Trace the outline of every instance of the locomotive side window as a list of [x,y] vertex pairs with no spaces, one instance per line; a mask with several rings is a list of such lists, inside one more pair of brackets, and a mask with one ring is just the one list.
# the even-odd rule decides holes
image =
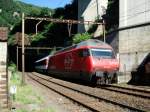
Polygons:
[[83,50],[79,50],[79,56],[82,57],[90,56],[90,53],[88,49],[81,49]]
[[95,57],[109,58],[115,58],[113,51],[109,49],[91,49],[92,56]]

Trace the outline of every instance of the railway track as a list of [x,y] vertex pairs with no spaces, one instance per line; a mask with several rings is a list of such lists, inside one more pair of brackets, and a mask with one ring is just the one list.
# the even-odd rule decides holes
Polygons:
[[138,89],[126,87],[117,86],[113,85],[108,85],[104,87],[99,87],[99,88],[111,91],[118,92],[125,94],[139,97],[144,98],[150,99],[150,91],[142,90],[143,89]]
[[[109,107],[108,105],[105,106],[103,101],[103,103],[99,102],[100,101],[94,98],[90,98],[89,96],[73,91],[72,90],[59,85],[59,84],[54,83],[47,81],[43,78],[35,76],[36,75],[32,76],[34,75],[32,74],[33,75],[29,74],[28,75],[31,79],[36,81],[37,82],[50,89],[63,96],[64,96],[77,103],[80,105],[81,105],[90,110],[96,112],[108,112],[112,110],[110,109],[111,108],[112,107],[110,103],[110,106],[110,108],[107,107]],[[115,112],[119,112],[123,110],[122,109],[114,109]],[[99,105],[103,105],[103,108],[102,110],[102,106]]]
[[[113,100],[113,98],[105,98],[104,94],[103,96],[101,95],[99,95],[96,93],[100,91],[95,92],[97,91],[93,92],[97,94],[93,94],[92,89],[88,91],[85,91],[84,88],[80,87],[76,85],[71,85],[66,83],[66,84],[63,82],[59,82],[54,79],[49,77],[49,79],[47,76],[43,76],[37,73],[32,73],[32,75],[28,75],[33,79],[34,76],[34,78],[37,78],[33,80],[37,80],[40,84],[42,82],[39,82],[39,79],[45,82],[51,83],[53,84],[64,88],[65,91],[66,87],[68,89],[81,94],[82,92],[82,96],[85,95],[89,97],[87,98],[82,98],[84,99],[88,99],[90,97],[95,99],[96,101],[93,100],[92,101],[90,100],[86,101],[82,100],[85,102],[80,102],[81,99],[79,99],[79,101],[74,101],[77,102],[82,105],[89,108],[89,109],[93,111],[97,111],[101,110],[100,108],[96,109],[93,108],[98,107],[100,106],[98,106],[93,105],[95,106],[93,107],[87,107],[89,106],[89,102],[92,102],[92,104],[96,104],[96,105],[100,103],[100,102],[104,102],[107,103],[107,109],[111,104],[111,108],[112,108],[117,105],[119,109],[120,112],[120,106],[122,109],[126,109],[128,110],[141,112],[148,111],[150,110],[150,107],[145,105],[141,102],[143,104],[139,105],[140,104],[136,105],[132,104],[132,102],[129,103],[125,101],[121,101],[122,99],[118,98],[120,99]],[[72,101],[73,99],[71,96],[75,96],[74,95],[74,93],[70,96],[64,95],[63,93],[59,93],[61,91],[57,91],[59,94],[63,94],[62,95],[67,97],[71,97]],[[87,102],[88,104],[88,105],[83,103]],[[53,87],[52,91],[53,89],[56,93],[56,90],[55,91]],[[111,95],[111,92],[108,93]],[[74,100],[78,99],[76,98],[74,99]],[[146,101],[145,104],[147,103]],[[97,103],[97,99],[98,101]],[[104,105],[106,105],[105,103]],[[93,109],[95,110],[92,110]]]

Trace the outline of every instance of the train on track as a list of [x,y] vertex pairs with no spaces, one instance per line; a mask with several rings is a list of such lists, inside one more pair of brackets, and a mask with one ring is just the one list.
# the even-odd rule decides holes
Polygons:
[[[48,56],[47,57],[40,60],[36,61],[36,63],[41,63],[39,64],[35,64],[36,66],[35,65],[36,70],[42,70],[48,72],[48,74],[54,74],[60,77],[62,77],[72,79],[76,79],[83,80],[96,84],[108,84],[116,81],[116,74],[119,69],[119,63],[113,50],[111,46],[99,40],[94,39],[90,39],[77,44],[76,44],[58,51],[52,55]],[[41,65],[39,65],[41,64],[45,64],[45,68],[43,69]]]

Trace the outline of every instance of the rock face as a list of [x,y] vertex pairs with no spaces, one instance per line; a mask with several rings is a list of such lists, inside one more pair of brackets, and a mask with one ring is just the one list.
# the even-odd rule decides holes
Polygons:
[[7,35],[8,29],[4,27],[0,27],[0,110],[7,109],[8,107],[8,88],[7,90],[8,86],[7,73]]
[[[22,44],[22,33],[21,32],[17,32],[15,35],[15,44],[19,45],[20,47]],[[30,45],[30,41],[27,34],[25,34],[24,41],[25,46],[26,45]]]
[[[108,0],[78,0],[78,20],[85,21],[95,21],[96,19],[97,18],[102,19],[103,14],[104,15],[107,8],[108,2]],[[90,28],[91,24],[78,24],[78,33],[82,33],[86,31]],[[102,32],[100,27],[102,26],[100,24],[99,31],[99,35],[101,34],[100,32]]]
[[0,27],[0,41],[6,41],[7,39],[7,28],[5,27]]

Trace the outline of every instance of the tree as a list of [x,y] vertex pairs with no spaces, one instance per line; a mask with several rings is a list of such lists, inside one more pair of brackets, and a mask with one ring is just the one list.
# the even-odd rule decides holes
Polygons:
[[0,3],[0,9],[10,11],[12,9],[13,5],[13,0],[1,0]]
[[91,35],[86,32],[87,33],[80,34],[76,34],[73,38],[73,43],[76,44],[89,39],[91,38]]
[[42,8],[40,16],[47,16],[45,17],[50,16],[51,16],[51,10],[50,12],[49,8]]

